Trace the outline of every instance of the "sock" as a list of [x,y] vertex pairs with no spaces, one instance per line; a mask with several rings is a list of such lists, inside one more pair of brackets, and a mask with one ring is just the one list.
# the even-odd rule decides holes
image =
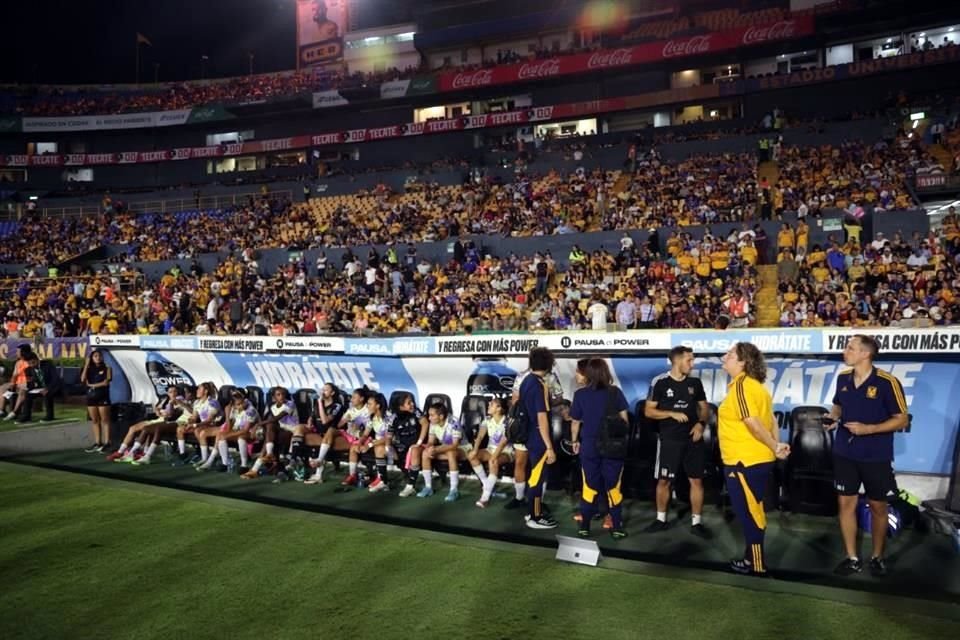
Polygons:
[[656,515],[656,520],[662,522],[666,523],[667,513],[665,512],[660,512],[658,511]]
[[227,467],[230,463],[230,459],[229,455],[228,444],[225,440],[221,440],[218,444],[218,449],[222,463]]
[[296,436],[296,435],[292,437],[290,446],[291,456],[294,458],[300,458],[302,453],[301,448],[302,450],[303,440],[304,440],[303,436]]
[[256,472],[258,472],[261,468],[263,464],[263,460],[262,457],[258,457],[253,466],[251,470],[251,471]]
[[247,441],[243,438],[238,438],[238,447],[240,455],[241,461],[241,466],[246,467],[248,466],[249,459],[248,452],[248,445]]
[[350,462],[349,465],[349,475],[352,476],[356,475],[357,471],[358,463],[356,462]]
[[322,444],[319,451],[319,455],[317,461],[322,464],[326,457],[330,449],[330,445],[326,444]]
[[481,501],[485,502],[489,500],[495,487],[497,480],[495,476],[489,475],[483,485],[483,489],[481,497]]
[[411,486],[416,484],[417,477],[420,475],[420,471],[419,467],[412,467],[406,470],[407,482]]
[[[131,455],[138,451],[141,447],[142,443],[138,441],[133,443],[133,445],[130,449],[130,453]],[[122,449],[123,445],[121,445]]]
[[385,459],[378,458],[376,461],[376,465],[379,478],[380,477],[381,481],[386,482],[387,478],[387,465]]
[[423,469],[422,471],[423,479],[424,477],[425,488],[432,488],[432,470]]
[[455,471],[451,471],[449,474],[450,486],[450,491],[453,492],[458,490],[459,482],[459,472]]
[[473,470],[482,483],[486,483],[487,475],[482,465],[472,466]]
[[275,446],[273,442],[266,442],[265,447],[266,455],[273,455]]
[[701,514],[692,514],[692,526],[695,526],[701,524]]
[[200,449],[201,463],[207,460],[209,456],[209,447],[204,444],[200,444]]
[[518,482],[514,481],[515,495],[515,499],[519,501],[523,500],[525,496],[526,482]]
[[125,444],[121,444],[119,448],[117,453],[120,454],[124,454],[127,448],[127,445]]
[[177,442],[178,447],[178,451],[181,456],[185,455],[185,440],[181,439],[178,439]]
[[156,442],[152,442],[148,447],[144,456],[145,459],[150,459],[156,450],[157,444]]

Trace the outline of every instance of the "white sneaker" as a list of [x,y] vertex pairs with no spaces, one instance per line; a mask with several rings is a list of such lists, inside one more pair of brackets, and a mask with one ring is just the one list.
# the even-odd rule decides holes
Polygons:
[[11,420],[15,418],[16,417],[16,413],[14,412],[10,412],[2,419],[7,420]]
[[407,484],[404,488],[399,494],[399,497],[408,497],[413,495],[417,492],[414,486],[415,485]]
[[304,481],[304,484],[309,485],[314,485],[323,483],[322,473],[321,469],[318,468],[312,476]]

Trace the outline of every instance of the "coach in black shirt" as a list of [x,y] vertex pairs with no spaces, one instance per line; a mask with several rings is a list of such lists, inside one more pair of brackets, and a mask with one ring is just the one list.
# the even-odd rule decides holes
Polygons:
[[648,532],[662,531],[668,527],[666,518],[672,483],[682,469],[689,479],[692,516],[692,533],[704,538],[710,537],[710,533],[702,523],[703,491],[702,478],[704,474],[708,453],[702,437],[709,410],[701,380],[689,376],[694,364],[693,350],[679,345],[668,352],[672,370],[654,379],[644,407],[645,417],[659,421],[659,436],[655,474],[658,479],[656,492],[657,518],[643,531]]

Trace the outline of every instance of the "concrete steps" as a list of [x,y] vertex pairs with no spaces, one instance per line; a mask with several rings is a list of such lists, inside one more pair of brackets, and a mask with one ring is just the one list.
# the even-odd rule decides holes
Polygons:
[[756,310],[756,326],[761,327],[778,327],[780,313],[777,298],[777,265],[758,265],[760,289],[754,295],[754,303]]

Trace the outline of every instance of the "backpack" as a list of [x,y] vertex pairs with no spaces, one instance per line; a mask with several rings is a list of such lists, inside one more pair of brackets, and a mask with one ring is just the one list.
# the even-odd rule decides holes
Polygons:
[[[530,424],[529,415],[522,397],[520,397],[511,407],[506,417],[505,432],[509,443],[525,445],[529,438]],[[543,381],[538,379],[539,384],[543,385]]]
[[608,387],[607,392],[607,401],[604,419],[601,423],[597,441],[597,450],[601,457],[617,460],[623,460],[627,458],[630,432],[629,424],[621,418],[614,403],[615,395],[618,391],[616,387]]

